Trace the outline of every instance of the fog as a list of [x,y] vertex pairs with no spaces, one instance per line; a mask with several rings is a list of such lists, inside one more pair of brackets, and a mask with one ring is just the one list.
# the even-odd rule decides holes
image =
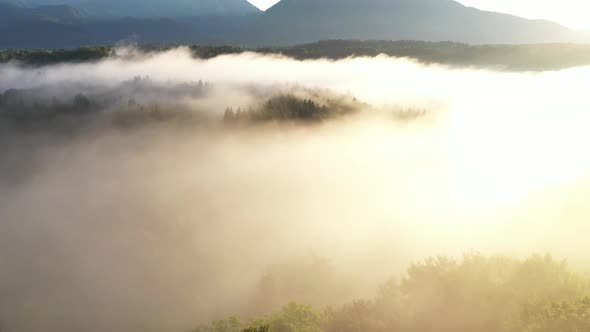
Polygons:
[[[9,331],[185,331],[207,321],[233,314],[252,315],[294,299],[319,305],[339,303],[374,293],[380,282],[403,271],[410,262],[438,253],[455,256],[472,251],[520,256],[549,252],[569,260],[579,269],[588,268],[589,207],[585,200],[590,194],[590,156],[586,151],[590,135],[590,99],[582,82],[590,80],[590,68],[584,67],[555,72],[507,73],[422,65],[410,60],[385,57],[303,61],[247,53],[204,60],[192,59],[187,49],[182,48],[159,54],[131,54],[94,63],[57,65],[30,69],[14,63],[0,65],[0,93],[17,88],[39,103],[50,103],[53,97],[66,101],[81,93],[105,100],[117,95],[99,115],[88,116],[80,130],[63,134],[64,121],[58,119],[26,131],[11,123],[0,125],[0,327]],[[366,105],[361,112],[316,124],[270,123],[233,127],[222,124],[225,107],[253,107],[282,92],[313,99],[355,98]],[[272,271],[317,273],[305,267],[324,256],[329,260],[330,271],[317,278],[329,282],[318,295],[317,289],[288,291],[270,304],[256,293],[260,278]],[[149,123],[121,129],[100,118],[132,99],[140,104],[154,104],[206,116],[197,123]],[[393,116],[400,110],[414,110],[421,115],[410,119]],[[134,82],[149,82],[147,89],[133,86]]]

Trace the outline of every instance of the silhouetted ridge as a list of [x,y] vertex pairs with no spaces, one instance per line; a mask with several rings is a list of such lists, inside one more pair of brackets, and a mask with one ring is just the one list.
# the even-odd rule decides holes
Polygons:
[[576,33],[564,27],[548,21],[530,20],[510,15],[484,11],[464,6],[453,0],[366,0],[362,1],[344,0],[283,0],[264,13],[258,22],[245,35],[246,39],[253,38],[252,42],[261,45],[284,45],[317,41],[327,39],[400,40],[453,41],[475,43],[529,43],[574,41],[581,37]]

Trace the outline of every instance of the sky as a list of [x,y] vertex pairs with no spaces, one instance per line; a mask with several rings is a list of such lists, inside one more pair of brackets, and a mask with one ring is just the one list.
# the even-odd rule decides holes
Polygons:
[[[507,13],[532,19],[546,19],[554,21],[575,29],[590,29],[590,0],[458,0],[463,4],[485,10],[495,11]],[[278,2],[277,0],[249,0],[251,3],[264,10]]]

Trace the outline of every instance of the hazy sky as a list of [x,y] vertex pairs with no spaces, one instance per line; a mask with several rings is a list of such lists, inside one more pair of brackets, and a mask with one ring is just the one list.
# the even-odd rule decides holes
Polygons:
[[[508,13],[529,18],[539,18],[552,20],[571,27],[576,28],[590,29],[590,0],[458,0],[463,4],[483,9]],[[248,0],[263,10],[278,2],[277,0]]]

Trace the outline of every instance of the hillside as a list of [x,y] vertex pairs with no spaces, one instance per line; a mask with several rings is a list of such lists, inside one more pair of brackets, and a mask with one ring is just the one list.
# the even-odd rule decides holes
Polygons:
[[29,0],[28,3],[38,6],[52,4],[66,4],[84,9],[95,17],[100,18],[134,17],[139,18],[180,17],[196,17],[216,15],[226,16],[227,15],[244,15],[259,14],[260,10],[245,0],[172,0],[168,1],[154,0],[127,0],[123,1],[117,0]]
[[[67,48],[113,44],[130,41],[135,43],[198,44],[216,45],[227,44],[249,47],[281,47],[315,42],[319,40],[399,40],[446,41],[474,44],[512,44],[590,42],[590,33],[577,32],[548,21],[523,19],[515,16],[484,11],[464,6],[452,0],[366,0],[361,2],[354,0],[283,0],[263,13],[246,0],[174,0],[170,2],[155,0],[30,0],[25,2],[20,0],[0,0],[0,48]],[[56,5],[60,2],[68,2],[63,5]]]
[[440,64],[459,67],[485,68],[508,71],[536,71],[557,70],[590,65],[590,45],[561,43],[547,44],[513,45],[474,45],[452,42],[393,41],[330,40],[278,49],[280,53],[300,60],[325,58],[336,59],[343,59],[348,57],[363,56],[373,57],[382,54],[394,57],[410,58],[425,64]]
[[19,0],[0,0],[0,6],[4,5],[8,5],[18,7],[26,7],[26,5],[23,1]]
[[210,21],[192,23],[186,22],[180,22],[172,19],[130,18],[125,18],[109,20],[55,21],[36,18],[29,20],[22,20],[17,24],[12,24],[8,21],[0,21],[0,31],[11,29],[18,29],[18,33],[10,34],[0,34],[0,49],[37,49],[72,48],[85,46],[112,45],[123,43],[159,43],[166,42],[184,44],[198,43],[217,44],[221,43],[220,35],[228,22],[238,25],[241,21],[235,22],[233,18],[225,18],[208,23]]
[[554,23],[540,20],[529,20],[514,16],[480,10],[464,6],[452,0],[366,0],[361,3],[354,0],[283,0],[264,13],[254,26],[242,35],[243,40],[256,45],[286,45],[330,39],[395,40],[455,41],[478,44],[493,43],[537,43],[577,41],[580,37],[573,31]]
[[19,6],[8,2],[0,2],[0,17],[2,20],[0,23],[0,27],[5,28],[8,32],[11,28],[10,24],[14,24],[18,25],[24,22],[31,23],[31,22],[54,21],[52,22],[63,21],[61,22],[79,20],[87,18],[87,14],[83,11],[68,5],[48,5],[31,8],[23,6]]
[[239,14],[229,15],[207,15],[190,18],[123,17],[97,18],[87,11],[68,5],[45,5],[37,7],[24,7],[0,2],[0,48],[66,48],[101,45],[112,45],[122,42],[145,43],[200,43],[217,44],[223,42],[227,35],[251,23],[257,15],[243,15]]

